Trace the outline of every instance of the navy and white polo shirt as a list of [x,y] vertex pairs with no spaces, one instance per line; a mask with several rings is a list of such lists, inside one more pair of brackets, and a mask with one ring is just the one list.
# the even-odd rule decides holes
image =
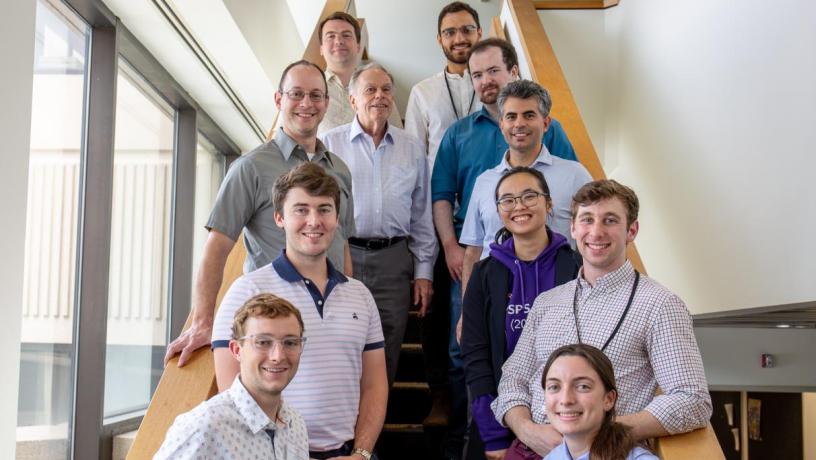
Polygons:
[[302,415],[306,423],[310,450],[319,451],[334,449],[353,438],[359,407],[363,352],[384,347],[384,339],[378,311],[370,291],[359,281],[345,276],[334,268],[328,260],[329,279],[324,297],[311,281],[302,277],[283,253],[270,264],[240,277],[231,286],[224,298],[214,320],[212,348],[227,347],[231,336],[231,329],[235,313],[249,298],[262,293],[271,293],[287,300],[300,310],[305,326],[304,335],[307,339],[296,375],[283,392],[284,400]]

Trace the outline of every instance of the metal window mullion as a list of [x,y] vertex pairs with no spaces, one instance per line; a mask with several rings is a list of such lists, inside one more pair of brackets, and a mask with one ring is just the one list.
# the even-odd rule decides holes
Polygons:
[[76,306],[77,317],[74,334],[75,359],[73,380],[75,391],[72,415],[73,421],[71,459],[99,459],[105,456],[101,448],[101,436],[104,413],[105,368],[112,203],[117,57],[117,35],[115,26],[95,26],[91,33],[90,60],[88,81],[85,142],[81,167],[80,239],[79,243]]
[[186,108],[176,111],[175,157],[173,167],[173,191],[171,239],[171,252],[170,307],[168,329],[170,338],[176,338],[182,330],[190,310],[192,290],[192,269],[195,202],[196,160],[197,140],[197,113],[195,109]]

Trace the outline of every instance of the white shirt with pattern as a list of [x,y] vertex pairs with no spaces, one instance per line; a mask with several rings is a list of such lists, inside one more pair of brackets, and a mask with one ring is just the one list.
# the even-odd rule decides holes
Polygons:
[[162,445],[153,459],[263,459],[292,460],[309,458],[307,430],[304,420],[296,410],[283,403],[279,410],[277,423],[270,419],[242,384],[237,376],[232,386],[227,390],[200,404],[190,411],[178,416],[168,431]]
[[[429,170],[432,171],[441,140],[449,127],[458,120],[482,109],[482,104],[474,92],[470,75],[467,71],[461,76],[457,74],[442,71],[414,85],[411,91],[406,109],[405,124],[405,130],[419,139],[425,146],[428,153]],[[450,87],[450,94],[445,83]],[[452,98],[456,112],[451,102]]]
[[[646,410],[671,434],[681,433],[705,426],[713,412],[702,361],[694,334],[691,317],[683,301],[676,295],[649,277],[642,274],[631,307],[619,330],[605,351],[613,365],[618,389],[617,414],[624,415]],[[502,375],[498,389],[498,396],[491,406],[498,422],[502,423],[506,412],[517,405],[530,408],[534,423],[547,423],[542,377],[543,368],[551,352],[561,346],[579,342],[573,312],[573,298],[578,283],[577,319],[582,342],[600,348],[610,337],[626,306],[635,277],[634,267],[627,261],[621,268],[600,277],[592,287],[583,278],[583,268],[577,279],[542,293],[535,301],[515,350],[502,367]],[[654,396],[659,386],[663,394]]]

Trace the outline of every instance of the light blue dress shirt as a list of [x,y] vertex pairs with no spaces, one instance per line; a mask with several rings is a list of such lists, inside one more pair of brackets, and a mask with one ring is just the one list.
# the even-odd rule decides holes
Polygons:
[[[432,201],[446,200],[454,205],[454,227],[458,236],[465,218],[474,185],[478,176],[488,169],[496,166],[501,160],[508,147],[497,121],[493,119],[484,106],[480,111],[463,118],[449,127],[440,144],[432,173]],[[553,118],[549,128],[544,134],[542,141],[552,155],[569,160],[577,160],[574,150],[559,121]]]
[[[532,167],[543,174],[547,183],[553,203],[552,213],[547,218],[547,224],[552,230],[565,236],[574,250],[575,242],[570,235],[571,211],[571,199],[577,190],[592,179],[585,167],[578,162],[561,159],[550,154],[543,144],[541,150]],[[478,177],[474,186],[459,242],[465,245],[482,247],[481,260],[489,255],[489,244],[494,241],[496,232],[503,226],[495,202],[495,189],[501,176],[511,169],[506,153],[497,167],[487,170]],[[545,203],[541,200],[539,206]]]
[[[589,451],[574,459],[571,455],[567,447],[566,442],[562,442],[546,456],[542,460],[589,460]],[[642,447],[635,447],[626,458],[626,460],[661,460],[656,456]]]
[[432,221],[429,172],[425,150],[419,140],[404,131],[389,124],[386,133],[379,146],[375,147],[372,136],[364,132],[356,116],[352,123],[340,126],[324,134],[322,140],[328,149],[343,160],[349,168],[352,178],[352,194],[355,201],[354,213],[356,232],[353,236],[360,238],[373,238],[408,237],[408,247],[414,257],[414,279],[432,279],[433,265],[436,249],[436,240]]

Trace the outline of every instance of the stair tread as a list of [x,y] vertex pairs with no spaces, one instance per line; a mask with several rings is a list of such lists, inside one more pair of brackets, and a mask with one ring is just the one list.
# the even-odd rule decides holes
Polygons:
[[395,382],[392,388],[402,390],[429,390],[429,385],[425,382]]
[[382,431],[385,432],[390,432],[413,433],[420,433],[424,431],[424,428],[422,424],[400,423],[384,423]]
[[404,351],[414,353],[422,353],[422,345],[418,343],[403,343],[401,346],[401,350]]

